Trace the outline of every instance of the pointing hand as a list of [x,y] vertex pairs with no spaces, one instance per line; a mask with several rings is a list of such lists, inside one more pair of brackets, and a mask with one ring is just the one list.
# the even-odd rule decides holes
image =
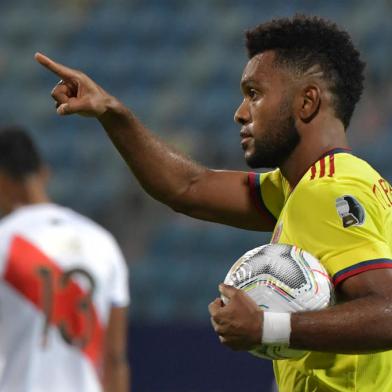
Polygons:
[[52,60],[48,57],[40,53],[36,53],[35,58],[39,63],[55,74],[61,79],[53,89],[51,95],[56,102],[57,112],[60,115],[78,114],[83,116],[92,117],[98,117],[104,114],[115,97],[110,96],[110,95],[85,74],[79,71],[65,66]]

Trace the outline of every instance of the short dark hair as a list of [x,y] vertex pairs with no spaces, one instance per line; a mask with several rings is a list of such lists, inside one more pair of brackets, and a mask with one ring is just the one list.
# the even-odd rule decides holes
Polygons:
[[246,32],[246,42],[249,58],[268,50],[273,50],[276,55],[276,62],[298,72],[304,72],[313,66],[318,65],[324,73],[324,78],[328,83],[334,98],[333,103],[336,117],[341,120],[346,129],[349,125],[355,106],[359,100],[363,90],[363,83],[364,79],[363,72],[366,64],[360,59],[360,54],[354,46],[350,36],[346,31],[340,29],[335,23],[316,16],[297,15],[290,18],[280,18],[261,24]]
[[0,171],[4,172],[11,177],[17,180],[24,180],[30,175],[38,172],[42,165],[42,161],[39,152],[32,139],[29,135],[23,128],[14,126],[8,126],[0,129]]

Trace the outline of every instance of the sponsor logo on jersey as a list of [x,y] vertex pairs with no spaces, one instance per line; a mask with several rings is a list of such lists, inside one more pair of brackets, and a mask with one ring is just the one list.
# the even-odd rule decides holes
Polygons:
[[342,221],[343,227],[348,228],[348,227],[362,225],[365,219],[365,211],[363,207],[353,196],[349,195],[345,195],[336,199],[336,208],[339,215]]

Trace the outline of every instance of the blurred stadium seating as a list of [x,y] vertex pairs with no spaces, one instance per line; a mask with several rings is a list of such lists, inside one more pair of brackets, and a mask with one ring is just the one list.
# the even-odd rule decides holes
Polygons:
[[[218,168],[246,169],[239,145],[238,128],[233,122],[233,112],[240,101],[239,80],[246,57],[243,45],[243,32],[248,28],[271,17],[303,12],[316,14],[333,19],[350,31],[368,64],[366,92],[355,114],[349,133],[354,152],[370,160],[390,181],[392,177],[390,150],[392,143],[392,55],[392,2],[388,0],[373,0],[370,7],[368,0],[325,1],[321,0],[265,1],[257,0],[165,0],[35,0],[1,0],[0,5],[1,22],[0,29],[0,124],[19,123],[32,129],[55,172],[51,188],[52,196],[57,200],[97,219],[115,234],[126,253],[130,266],[133,303],[132,318],[134,325],[169,325],[173,323],[208,325],[207,304],[217,295],[217,286],[234,260],[246,250],[269,241],[268,236],[201,222],[177,215],[152,200],[142,192],[96,122],[79,118],[57,118],[49,93],[57,79],[43,70],[33,60],[34,51],[41,51],[70,66],[83,70],[130,106],[147,125],[166,140],[203,163]],[[167,386],[168,390],[185,392],[184,388]]]
[[[232,120],[234,111],[241,98],[238,86],[242,68],[246,61],[243,45],[243,30],[271,17],[299,12],[310,12],[332,18],[349,30],[368,61],[368,76],[367,89],[350,129],[350,137],[356,151],[369,159],[388,177],[392,177],[388,146],[392,138],[390,131],[392,123],[391,101],[392,95],[391,58],[388,54],[392,40],[391,1],[376,1],[370,10],[366,1],[277,1],[273,3],[256,1],[167,1],[75,0],[67,2],[39,0],[35,2],[24,1],[2,1],[0,7],[3,22],[0,35],[1,123],[21,122],[33,130],[56,173],[52,183],[53,197],[103,222],[120,237],[120,242],[126,247],[131,267],[135,301],[135,319],[159,320],[164,306],[167,318],[187,318],[191,321],[206,322],[205,305],[231,262],[246,249],[269,240],[266,236],[197,222],[166,213],[165,207],[157,206],[141,191],[95,121],[76,118],[58,119],[48,96],[56,78],[40,69],[33,61],[33,52],[40,50],[69,65],[84,70],[111,92],[127,103],[155,132],[205,164],[220,167],[245,169],[238,141],[238,129]],[[187,290],[187,284],[204,285],[200,292],[192,291],[196,300],[188,302],[186,314],[179,312],[178,300]],[[154,290],[163,291],[162,295],[136,295],[152,284],[149,279],[154,280]],[[135,252],[131,243],[143,241],[144,247]],[[144,205],[145,215],[139,214],[140,203]],[[145,229],[138,233],[139,224]],[[164,275],[165,279],[153,279]]]
[[1,0],[0,7],[2,17],[0,40],[0,124],[19,123],[32,129],[56,174],[52,180],[51,193],[55,199],[97,219],[116,235],[125,251],[130,265],[134,322],[155,324],[176,322],[205,325],[209,323],[207,304],[215,297],[217,286],[234,260],[246,250],[268,241],[268,236],[195,221],[170,212],[143,193],[109,142],[97,122],[79,118],[57,118],[49,94],[57,79],[34,64],[33,53],[39,50],[70,66],[83,70],[130,106],[147,125],[165,139],[203,163],[218,168],[246,169],[239,144],[238,128],[233,122],[233,112],[240,101],[239,80],[246,57],[243,45],[243,33],[245,29],[274,16],[290,15],[296,12],[312,13],[333,19],[350,31],[368,63],[366,92],[356,112],[349,131],[351,142],[357,154],[367,158],[392,181],[392,166],[389,149],[392,144],[392,55],[392,2],[388,0],[373,0],[371,7],[367,0],[326,1],[322,0],[272,1],[197,0],[192,1],[170,0],[70,0],[66,2],[57,0]]

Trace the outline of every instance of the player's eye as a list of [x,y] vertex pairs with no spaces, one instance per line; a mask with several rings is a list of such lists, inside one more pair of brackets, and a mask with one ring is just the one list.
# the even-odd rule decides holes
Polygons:
[[248,95],[252,100],[256,98],[258,94],[258,93],[255,89],[251,88],[250,90],[249,88]]

